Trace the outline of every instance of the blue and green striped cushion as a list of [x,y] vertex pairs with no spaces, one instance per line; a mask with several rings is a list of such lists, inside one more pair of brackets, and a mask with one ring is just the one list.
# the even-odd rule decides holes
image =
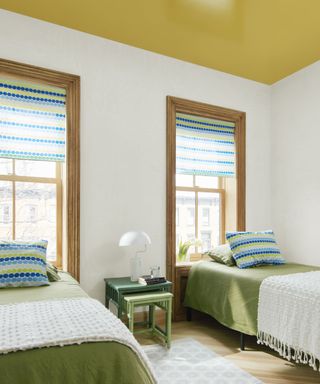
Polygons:
[[248,268],[256,266],[269,264],[276,265],[285,263],[285,261],[276,242],[273,231],[264,231],[260,232],[226,232],[226,238],[230,245],[236,263],[239,268]]
[[49,283],[46,271],[46,251],[48,242],[44,240],[39,241],[25,242],[19,241],[0,241],[0,287],[17,287],[36,286],[49,285]]

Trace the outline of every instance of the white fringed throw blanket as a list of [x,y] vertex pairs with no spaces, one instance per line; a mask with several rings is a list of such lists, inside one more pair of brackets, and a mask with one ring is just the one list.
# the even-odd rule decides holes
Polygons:
[[278,352],[282,356],[290,360],[311,365],[315,370],[319,367],[320,357],[320,271],[312,271],[314,272],[299,273],[288,275],[268,277],[262,282],[259,295],[258,318],[258,343],[267,345]]
[[0,305],[0,354],[4,354],[21,350],[55,346],[62,346],[87,342],[93,342],[114,341],[125,345],[131,348],[151,373],[154,378],[154,375],[150,363],[144,352],[136,340],[123,323],[108,310],[99,301],[89,298],[76,298],[72,299],[53,300],[21,303],[16,304]]

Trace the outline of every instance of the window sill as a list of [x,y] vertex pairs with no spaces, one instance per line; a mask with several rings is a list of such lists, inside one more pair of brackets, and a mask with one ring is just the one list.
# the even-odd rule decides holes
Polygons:
[[190,261],[176,262],[176,266],[178,267],[191,266],[199,263],[205,260],[206,259],[203,259],[195,261]]

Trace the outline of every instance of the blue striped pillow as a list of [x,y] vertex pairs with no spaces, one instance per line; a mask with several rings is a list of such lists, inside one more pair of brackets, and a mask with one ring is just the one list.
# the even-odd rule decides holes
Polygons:
[[36,286],[49,285],[49,283],[46,271],[46,251],[48,242],[44,240],[39,241],[33,241],[27,242],[23,241],[0,241],[0,288],[9,287],[17,287]]
[[285,261],[276,242],[273,231],[264,231],[260,232],[226,232],[226,238],[230,245],[236,263],[239,268],[248,268],[256,266],[269,264],[274,265],[284,264]]

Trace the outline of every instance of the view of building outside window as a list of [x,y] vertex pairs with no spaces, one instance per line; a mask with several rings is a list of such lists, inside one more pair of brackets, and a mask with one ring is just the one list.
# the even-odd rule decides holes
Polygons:
[[0,181],[0,210],[1,214],[0,219],[0,240],[13,240],[13,228],[12,224],[13,208],[13,187],[12,182],[6,181]]
[[195,208],[193,207],[188,207],[187,210],[187,222],[188,226],[194,226],[195,222]]
[[[53,182],[49,183],[41,182],[17,181],[8,181],[1,180],[1,175],[10,176],[13,172],[12,159],[0,159],[0,238],[3,240],[48,240],[47,259],[55,262],[57,255],[57,185]],[[50,162],[23,160],[15,160],[15,175],[22,176],[27,180],[30,177],[53,178],[55,178],[55,164]]]
[[201,241],[201,246],[197,247],[191,246],[189,250],[189,254],[195,252],[204,252],[219,244],[220,244],[220,228],[221,214],[220,210],[221,204],[221,193],[213,191],[218,188],[218,178],[205,176],[180,175],[176,175],[176,182],[177,186],[176,195],[176,242],[177,250],[180,242],[193,241],[197,239]]
[[179,212],[179,222],[176,221],[176,242],[177,248],[180,241],[184,242],[188,240],[194,240],[196,236],[195,229],[195,192],[180,191],[176,191],[176,208]]
[[6,204],[2,204],[4,205],[0,206],[0,212],[1,222],[5,223],[10,222],[10,206]]
[[210,224],[210,208],[202,208],[202,225],[205,226],[209,226]]
[[209,232],[201,231],[201,235],[202,249],[205,251],[209,250],[211,247],[211,233]]
[[199,233],[198,237],[202,242],[202,251],[204,252],[215,246],[220,244],[220,193],[200,192],[198,194],[198,233]]
[[176,225],[180,226],[179,225],[180,221],[180,214],[178,206],[176,209]]

